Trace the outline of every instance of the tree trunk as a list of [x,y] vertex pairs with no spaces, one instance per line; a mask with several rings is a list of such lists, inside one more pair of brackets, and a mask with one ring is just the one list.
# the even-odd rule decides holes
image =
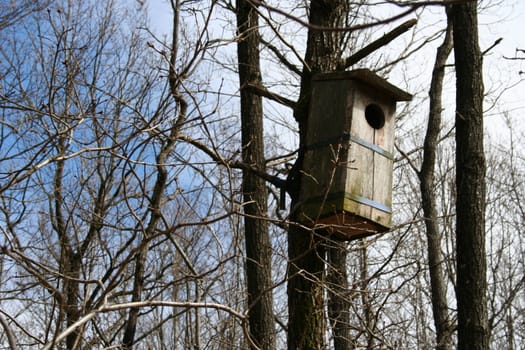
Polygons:
[[331,242],[327,252],[328,259],[327,276],[327,298],[328,314],[329,320],[333,334],[333,342],[334,350],[349,350],[354,348],[354,345],[350,338],[350,316],[349,312],[350,306],[350,302],[348,298],[348,276],[346,267],[347,257],[347,242]]
[[[149,209],[150,217],[148,224],[142,233],[143,235],[138,252],[135,257],[135,268],[133,278],[133,285],[131,301],[136,302],[142,300],[142,295],[146,281],[145,280],[146,264],[149,251],[150,240],[157,229],[158,225],[162,218],[162,204],[168,183],[169,173],[166,165],[169,156],[174,150],[179,133],[180,127],[184,122],[186,118],[187,108],[187,103],[177,89],[179,81],[176,77],[175,68],[175,59],[176,51],[174,48],[170,60],[170,65],[168,78],[171,94],[177,105],[178,114],[176,119],[171,126],[169,134],[161,138],[161,148],[156,158],[156,167],[157,175],[151,196]],[[137,327],[140,309],[136,308],[131,308],[129,312],[125,328],[122,343],[122,349],[132,349],[136,339]],[[176,48],[176,36],[174,35],[172,47]],[[174,31],[178,28],[175,23]]]
[[[268,222],[264,219],[267,215],[267,192],[265,180],[251,171],[244,170],[242,185],[245,215],[244,220],[246,255],[246,269],[248,300],[248,308],[250,335],[257,346],[265,350],[275,349],[276,343],[275,324],[274,320],[271,272],[271,245],[269,235]],[[261,80],[259,46],[261,41],[258,29],[258,15],[255,7],[245,0],[238,0],[236,5],[238,33],[242,37],[237,46],[238,54],[239,77],[241,96],[241,117],[242,157],[245,164],[263,171],[265,167],[263,129],[263,115],[262,98],[244,88],[248,83],[261,86]]]
[[448,309],[446,281],[444,277],[443,266],[443,257],[441,251],[441,236],[439,227],[435,191],[435,181],[434,177],[435,167],[435,161],[441,124],[442,102],[442,89],[445,72],[445,64],[453,46],[452,35],[452,25],[449,21],[444,41],[437,51],[429,94],[430,106],[428,124],[424,145],[422,168],[419,175],[422,198],[422,206],[425,220],[427,240],[427,246],[433,315],[436,332],[436,350],[450,350],[452,346],[452,337],[453,329],[449,317]]
[[[288,295],[289,318],[288,335],[288,349],[295,350],[320,349],[324,347],[324,337],[325,325],[324,318],[323,277],[325,250],[322,238],[313,232],[295,225],[290,225],[288,235],[288,254],[289,258],[287,291]],[[343,34],[337,31],[321,30],[310,28],[308,33],[307,46],[302,75],[300,96],[294,114],[299,125],[300,147],[298,158],[288,178],[287,187],[292,200],[291,205],[292,211],[291,216],[292,220],[296,218],[297,213],[292,212],[300,200],[301,172],[303,164],[303,153],[306,145],[305,141],[308,125],[308,110],[311,94],[311,79],[314,73],[328,71],[335,71],[341,61],[341,51]],[[309,22],[317,26],[327,28],[342,27],[348,13],[348,3],[343,0],[335,0],[328,2],[321,0],[311,0]]]
[[[135,257],[135,268],[133,276],[133,285],[131,302],[137,302],[142,300],[142,295],[146,281],[145,278],[146,267],[149,250],[149,240],[156,230],[161,217],[161,208],[162,200],[168,179],[168,172],[165,165],[168,156],[173,149],[175,145],[176,126],[173,126],[172,132],[169,138],[165,143],[156,159],[157,176],[152,195],[150,205],[151,216],[147,226],[143,233],[143,237],[138,251]],[[123,349],[132,349],[136,339],[137,326],[139,315],[139,308],[131,308],[129,312],[124,331],[122,346]]]
[[366,337],[366,349],[369,350],[376,348],[376,340],[375,336],[376,331],[377,317],[374,312],[370,295],[368,267],[368,258],[367,245],[363,243],[359,250],[360,255],[359,259],[360,263],[360,286],[361,302],[363,309],[362,317],[364,322],[364,330]]
[[487,282],[486,276],[485,237],[485,197],[486,193],[485,176],[485,160],[483,142],[483,99],[482,54],[479,50],[477,24],[477,0],[466,3],[452,6],[450,17],[453,26],[456,75],[456,187],[457,192],[456,221],[457,286],[456,291],[458,314],[458,349],[480,350],[488,348],[488,329],[486,297]]

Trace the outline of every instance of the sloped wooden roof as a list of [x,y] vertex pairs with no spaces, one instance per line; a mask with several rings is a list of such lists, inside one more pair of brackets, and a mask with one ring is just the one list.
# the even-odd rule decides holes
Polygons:
[[358,70],[324,73],[319,73],[313,76],[313,80],[319,81],[326,80],[356,80],[382,92],[382,93],[391,97],[396,101],[410,101],[413,96],[407,92],[395,86],[368,69],[356,69]]

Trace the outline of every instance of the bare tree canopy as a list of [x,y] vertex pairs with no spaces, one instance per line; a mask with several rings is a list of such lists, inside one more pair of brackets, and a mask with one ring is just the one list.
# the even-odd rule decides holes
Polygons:
[[[497,32],[524,5],[491,1],[261,1],[249,0],[92,1],[22,1],[0,3],[0,347],[8,349],[418,349],[518,349],[525,341],[525,242],[520,234],[525,218],[525,150],[525,130],[519,120],[524,108],[521,96],[523,43],[510,42],[510,34]],[[411,102],[392,102],[392,141],[387,178],[364,174],[375,187],[392,187],[392,228],[387,232],[372,232],[365,238],[342,241],[337,223],[318,224],[300,219],[304,181],[332,185],[329,169],[324,180],[303,163],[313,146],[306,137],[333,127],[340,116],[354,110],[366,119],[366,107],[330,87],[318,95],[311,87],[317,73],[366,71],[413,95]],[[357,174],[367,168],[357,152],[363,140],[343,136],[326,142],[328,151],[353,150],[346,159],[332,158],[318,162]],[[311,123],[312,95],[344,100],[321,110],[321,120]],[[369,97],[382,94],[359,80]]]

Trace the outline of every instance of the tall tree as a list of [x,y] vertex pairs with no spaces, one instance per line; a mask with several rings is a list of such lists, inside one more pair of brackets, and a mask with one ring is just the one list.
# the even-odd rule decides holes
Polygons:
[[[267,216],[267,201],[268,193],[264,179],[248,169],[243,169],[242,189],[244,200],[244,221],[246,256],[246,276],[247,280],[249,325],[251,338],[259,348],[267,350],[275,349],[275,327],[273,311],[272,282],[271,273],[272,259]],[[243,163],[249,167],[264,171],[266,167],[264,153],[263,114],[262,97],[252,92],[246,87],[250,84],[261,87],[260,55],[259,51],[260,39],[257,8],[248,0],[238,0],[236,4],[238,33],[241,37],[237,44],[241,110],[241,123],[242,155]]]
[[423,160],[419,174],[422,205],[425,221],[427,240],[427,246],[433,315],[436,332],[436,350],[444,350],[451,349],[453,328],[449,318],[446,283],[443,266],[442,243],[441,233],[439,228],[437,204],[435,194],[435,167],[437,150],[441,125],[443,80],[445,75],[445,65],[453,46],[452,35],[452,24],[448,22],[444,40],[438,49],[432,75],[431,85],[429,93],[429,109],[428,124],[424,143]]
[[[315,232],[291,224],[288,234],[288,255],[289,259],[288,302],[289,317],[288,336],[288,349],[319,349],[323,347],[324,332],[323,283],[323,276],[325,253],[323,238]],[[344,33],[329,29],[343,27],[348,14],[348,3],[343,0],[336,0],[328,2],[323,0],[311,0],[309,11],[309,23],[314,26],[309,28],[304,63],[301,80],[301,88],[298,103],[294,112],[294,116],[299,125],[300,147],[299,155],[288,179],[288,186],[292,200],[291,208],[295,208],[300,200],[299,196],[303,158],[303,154],[306,144],[306,136],[308,125],[308,110],[311,93],[311,80],[314,73],[334,71],[341,66]],[[297,213],[292,213],[292,218]]]
[[451,6],[450,18],[453,28],[454,51],[456,72],[456,192],[456,241],[457,277],[456,292],[458,312],[458,350],[466,349],[475,350],[488,349],[487,283],[486,277],[485,236],[485,219],[486,191],[485,176],[486,168],[484,151],[483,108],[484,91],[482,73],[482,56],[478,41],[477,0]]

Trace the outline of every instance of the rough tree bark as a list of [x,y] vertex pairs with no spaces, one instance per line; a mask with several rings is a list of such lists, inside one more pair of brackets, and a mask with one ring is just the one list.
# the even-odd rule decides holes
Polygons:
[[456,74],[456,187],[457,192],[456,213],[456,233],[457,277],[456,293],[458,312],[458,349],[480,350],[488,348],[488,331],[486,290],[487,288],[486,273],[485,240],[485,198],[486,194],[485,175],[486,168],[483,143],[483,101],[482,56],[478,43],[477,0],[452,6],[449,20],[452,20]]
[[[324,333],[325,327],[324,320],[323,277],[325,250],[322,238],[313,232],[291,224],[288,233],[288,254],[289,258],[287,291],[288,295],[289,322],[288,329],[288,349],[293,350],[321,349],[324,345]],[[300,141],[300,149],[298,158],[289,176],[287,188],[292,200],[291,205],[292,209],[291,218],[296,219],[293,210],[299,202],[299,197],[305,138],[308,126],[308,110],[311,93],[311,78],[316,72],[335,71],[342,63],[341,41],[344,35],[340,32],[310,28],[308,33],[307,46],[302,75],[300,95],[294,114],[299,125]],[[324,28],[342,27],[348,13],[348,5],[346,1],[342,0],[325,1],[321,0],[312,0],[310,4],[309,23]]]
[[334,350],[349,350],[355,347],[350,337],[350,301],[348,297],[349,292],[347,266],[347,248],[348,244],[345,242],[331,242],[327,248],[327,259],[328,261],[326,281],[327,285],[327,302],[328,316],[333,335],[333,344]]
[[[242,186],[244,203],[244,220],[246,255],[246,270],[248,297],[248,308],[250,335],[257,346],[265,350],[275,349],[276,336],[273,309],[271,270],[271,245],[269,235],[268,222],[263,218],[267,216],[267,191],[265,180],[250,170],[244,170]],[[262,97],[250,91],[246,88],[248,84],[261,86],[260,57],[259,51],[260,39],[258,24],[258,14],[256,8],[246,0],[237,0],[236,6],[237,14],[237,26],[240,39],[237,46],[238,58],[241,106],[241,117],[242,157],[244,163],[261,171],[265,169],[263,130],[263,116]]]
[[443,270],[443,257],[441,251],[441,238],[439,226],[435,193],[435,161],[441,126],[442,102],[442,90],[445,71],[445,65],[453,46],[452,35],[452,24],[448,22],[444,41],[438,49],[434,66],[429,94],[430,105],[427,130],[424,143],[423,160],[419,175],[422,198],[422,206],[425,220],[427,240],[427,248],[431,289],[431,295],[434,323],[436,330],[436,350],[450,350],[452,346],[452,338],[453,328],[449,316],[446,292],[446,283]]

